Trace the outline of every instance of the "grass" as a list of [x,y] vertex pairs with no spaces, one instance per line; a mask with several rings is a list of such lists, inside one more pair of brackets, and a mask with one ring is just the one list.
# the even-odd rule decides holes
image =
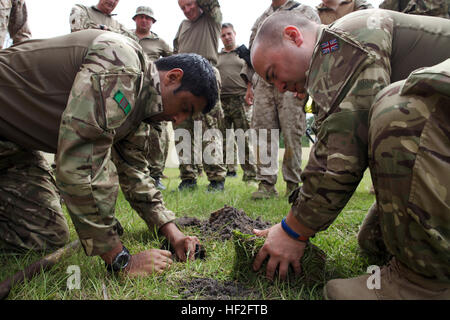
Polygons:
[[[60,262],[50,270],[39,274],[29,281],[13,287],[8,298],[16,300],[101,300],[108,299],[115,300],[154,299],[166,300],[183,299],[180,288],[180,282],[196,277],[201,278],[213,278],[219,280],[232,280],[233,265],[235,251],[232,241],[219,241],[213,238],[201,240],[206,249],[207,259],[184,263],[175,262],[171,269],[160,275],[154,275],[144,278],[133,279],[112,277],[105,270],[103,262],[97,257],[86,257],[82,250]],[[341,277],[350,277],[364,274],[369,263],[366,258],[360,255],[357,242],[358,229],[368,209],[374,201],[374,196],[369,193],[371,182],[367,171],[365,177],[345,209],[329,229],[316,235],[312,242],[323,250],[327,256],[326,270],[327,278],[323,283],[312,286],[300,286],[290,281],[284,282],[276,280],[272,283],[260,277],[246,284],[260,293],[259,299],[314,300],[323,299],[322,288],[326,280]],[[226,192],[211,194],[205,192],[208,181],[204,176],[198,180],[199,188],[193,192],[178,192],[177,187],[180,181],[178,177],[178,169],[166,169],[165,174],[170,178],[163,181],[168,188],[163,193],[166,206],[180,216],[190,216],[207,219],[210,213],[221,208],[226,204],[243,210],[253,219],[259,217],[274,224],[280,222],[291,208],[284,196],[286,186],[280,174],[277,185],[281,197],[269,200],[251,201],[250,196],[256,188],[247,186],[241,181],[242,171],[237,178],[226,179]],[[125,229],[122,241],[134,253],[150,248],[160,248],[163,240],[148,230],[145,224],[120,193],[118,200],[116,214]],[[1,253],[0,258],[0,282],[41,257],[38,253],[29,252],[24,255]],[[68,290],[67,281],[70,275],[66,271],[70,265],[79,265],[81,272],[81,289]],[[186,229],[185,233],[204,238],[195,229]],[[76,239],[76,233],[66,212],[71,230],[71,240]],[[249,296],[245,299],[253,299],[257,297]]]

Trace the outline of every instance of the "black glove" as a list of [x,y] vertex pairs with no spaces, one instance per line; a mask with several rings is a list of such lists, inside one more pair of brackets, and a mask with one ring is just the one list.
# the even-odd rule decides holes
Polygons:
[[248,67],[253,68],[252,65],[250,55],[250,50],[244,45],[240,45],[236,50],[236,51],[241,59],[245,60],[246,64],[247,62]]

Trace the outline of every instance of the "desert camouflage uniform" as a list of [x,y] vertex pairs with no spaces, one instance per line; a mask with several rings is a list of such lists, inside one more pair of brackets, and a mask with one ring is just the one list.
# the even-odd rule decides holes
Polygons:
[[[392,82],[404,79],[414,70],[420,67],[435,65],[450,57],[450,21],[441,18],[413,16],[385,10],[371,9],[351,13],[327,27],[321,25],[306,82],[306,88],[314,102],[318,141],[314,145],[307,165],[302,175],[303,185],[291,211],[301,223],[316,231],[325,230],[336,218],[351,197],[362,178],[365,170],[370,165],[377,196],[377,206],[371,208],[372,216],[377,209],[381,218],[380,223],[387,223],[381,230],[384,242],[391,254],[395,254],[399,261],[426,276],[435,276],[448,282],[450,273],[448,259],[449,248],[448,229],[448,204],[436,203],[424,199],[430,192],[420,195],[414,191],[409,198],[408,208],[404,207],[406,197],[411,190],[411,184],[403,184],[401,179],[412,181],[401,174],[410,175],[413,167],[422,165],[414,160],[421,134],[427,115],[440,116],[442,111],[429,112],[427,107],[419,103],[419,109],[410,109],[404,105],[387,108],[375,107],[371,116],[370,145],[369,140],[369,112],[376,95]],[[422,184],[442,183],[442,180],[434,181],[435,170],[424,169],[420,175],[430,174]],[[321,45],[333,44],[335,39],[337,45],[332,52],[322,51]],[[361,244],[366,243],[371,232],[359,236]],[[438,149],[448,155],[448,145],[443,142],[444,150]],[[415,260],[411,257],[427,257],[427,261]],[[416,123],[418,127],[411,131],[407,127]],[[394,186],[390,181],[398,178],[399,183]],[[444,216],[442,210],[444,206],[446,219],[435,218]],[[388,180],[384,175],[388,170],[391,175]],[[413,186],[420,190],[417,179]],[[431,46],[434,50],[431,55],[428,50]],[[369,149],[374,158],[369,159]],[[397,148],[397,144],[403,145],[403,149]],[[442,170],[444,180],[448,178]],[[427,208],[422,207],[424,203],[429,204]],[[433,228],[438,222],[439,228]],[[393,225],[396,231],[391,230]]]
[[[169,124],[166,120],[162,122],[155,124],[150,127],[148,158],[150,174],[154,179],[160,178],[163,174],[169,149]],[[140,39],[139,42],[150,61],[154,61],[162,57],[166,57],[172,55],[173,51],[168,44],[155,33],[150,31],[149,35]]]
[[322,2],[316,7],[322,24],[329,24],[340,18],[345,15],[354,11],[362,10],[367,9],[374,8],[368,1],[364,0],[345,0],[340,3],[336,10],[329,8]]
[[31,38],[31,33],[28,26],[27,20],[28,16],[27,11],[25,0],[0,0],[0,49],[2,48],[6,38],[6,34],[9,33],[10,37],[13,41],[14,44]]
[[[268,136],[267,145],[272,147],[267,147],[267,155],[269,159],[276,159],[275,165],[266,165],[258,161],[257,167],[257,180],[266,182],[271,185],[275,185],[277,180],[278,170],[278,151],[279,141],[271,141],[271,129],[281,130],[283,135],[285,147],[285,153],[283,158],[282,171],[284,181],[297,184],[301,181],[301,173],[302,153],[301,138],[304,134],[306,129],[306,119],[303,107],[306,101],[297,99],[292,92],[280,93],[274,86],[269,84],[256,74],[252,76],[252,72],[247,72],[248,79],[251,80],[254,88],[254,106],[251,126],[256,130],[259,137],[259,129],[268,129],[267,138]],[[286,10],[298,11],[305,14],[309,18],[314,21],[320,23],[320,20],[315,9],[301,4],[296,7],[297,2],[290,0],[276,10],[271,6],[258,18],[253,26],[249,44],[251,48],[257,32],[265,19],[275,12]],[[256,155],[258,160],[260,159],[260,149],[256,148]]]
[[396,0],[384,0],[379,6],[379,8],[391,10],[410,14],[423,15],[435,16],[445,18],[449,18],[450,10],[450,1],[448,0]]
[[90,6],[90,7],[80,4],[76,4],[71,10],[69,21],[70,24],[71,32],[74,32],[87,29],[104,29],[128,36],[134,40],[138,41],[139,40],[137,36],[114,18],[115,14],[106,14],[101,11],[95,6]]
[[[119,185],[129,203],[146,222],[151,231],[175,219],[175,214],[165,207],[161,193],[154,186],[148,171],[148,163],[146,158],[148,127],[141,121],[163,111],[159,88],[159,76],[155,66],[148,61],[140,46],[133,40],[115,33],[98,30],[86,30],[56,38],[18,44],[12,54],[8,48],[0,52],[0,59],[8,59],[1,63],[32,63],[19,55],[28,56],[28,48],[36,53],[29,59],[39,59],[32,64],[52,70],[36,70],[44,75],[48,72],[56,77],[45,78],[46,86],[52,87],[52,82],[69,75],[60,64],[49,64],[48,54],[66,50],[81,55],[75,59],[80,64],[73,67],[72,79],[62,78],[71,85],[60,89],[61,100],[56,96],[47,96],[33,90],[26,93],[35,100],[36,108],[30,103],[28,112],[38,112],[43,102],[50,109],[40,115],[42,119],[26,131],[40,137],[49,134],[50,140],[24,140],[20,127],[9,131],[7,126],[10,113],[0,113],[0,123],[6,119],[5,129],[1,131],[0,158],[0,202],[0,237],[11,245],[26,248],[39,247],[48,242],[56,247],[62,245],[67,237],[67,229],[57,195],[59,190],[87,255],[99,255],[112,249],[118,244],[120,227],[115,217],[115,208]],[[22,95],[15,94],[15,85],[21,93],[21,87],[36,80],[32,74],[30,80],[27,73],[4,77],[0,68],[0,76],[4,82],[14,81],[7,90],[11,101],[2,99],[5,94],[0,87],[0,102],[8,109],[21,108],[14,104],[15,99],[22,99]],[[47,152],[56,153],[56,186],[42,157],[32,151],[34,145]],[[53,116],[55,112],[60,112],[60,123],[49,123],[43,118]],[[25,144],[30,141],[29,148],[19,147],[7,139],[12,140],[15,136]],[[60,105],[54,101],[67,101],[67,105]],[[30,201],[34,206],[27,210]],[[8,180],[13,187],[5,185]]]
[[[174,40],[174,53],[196,53],[207,59],[214,67],[218,62],[218,44],[221,28],[222,18],[222,14],[218,0],[197,0],[198,5],[203,11],[202,15],[193,23],[186,19],[181,23]],[[207,130],[221,128],[223,120],[223,111],[219,98],[212,111],[205,115],[201,115],[196,119],[188,119],[174,129],[180,128],[188,130],[191,136],[191,145],[192,155],[181,155],[179,149],[178,152],[180,163],[180,176],[181,180],[195,180],[198,176],[200,170],[198,166],[194,161],[195,156],[198,160],[199,155],[195,154],[196,148],[194,148],[194,121],[202,121],[202,134]],[[216,161],[212,164],[203,163],[203,169],[207,176],[209,181],[224,181],[226,174],[226,167],[220,161]],[[222,150],[222,142],[217,139],[209,141],[202,141],[202,152],[205,148],[217,150]],[[220,74],[216,68],[214,68],[218,82],[218,86],[220,89]],[[190,30],[196,28],[196,26],[203,26],[201,30]]]

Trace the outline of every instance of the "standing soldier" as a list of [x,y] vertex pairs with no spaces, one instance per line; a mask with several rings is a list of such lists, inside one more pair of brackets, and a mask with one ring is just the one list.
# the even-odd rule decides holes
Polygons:
[[[0,50],[0,125],[0,242],[15,250],[48,250],[60,247],[68,240],[69,231],[59,200],[59,191],[63,198],[84,250],[88,256],[100,256],[112,272],[125,272],[131,275],[144,275],[165,270],[171,263],[171,252],[164,250],[152,249],[132,254],[124,247],[120,238],[123,230],[115,216],[117,197],[120,189],[133,208],[147,224],[150,232],[159,232],[166,237],[181,260],[192,258],[199,239],[184,235],[174,223],[175,214],[166,208],[160,191],[155,188],[149,175],[146,157],[147,127],[144,123],[159,121],[181,122],[191,115],[211,110],[216,103],[218,90],[214,71],[206,59],[198,55],[186,54],[162,58],[151,64],[139,44],[126,36],[102,30],[84,30],[59,37],[19,43],[12,49]],[[40,150],[56,154],[56,172],[54,177]]]
[[0,0],[0,49],[3,48],[4,43],[6,38],[6,34],[8,33],[14,44],[31,38],[31,33],[28,26],[27,18],[28,18],[26,5],[25,0]]
[[[259,162],[260,157],[259,144],[257,150],[257,179],[259,183],[258,190],[251,195],[253,200],[269,198],[278,195],[275,185],[277,181],[278,171],[278,149],[279,141],[271,141],[271,130],[281,130],[284,140],[285,150],[282,167],[283,178],[286,182],[286,196],[296,189],[301,181],[301,174],[302,152],[301,139],[306,129],[306,117],[303,108],[306,101],[300,100],[291,93],[279,93],[274,86],[269,84],[261,77],[251,72],[246,72],[247,79],[252,82],[254,91],[252,127],[258,131],[263,129],[268,131],[267,136],[267,155],[269,159],[275,159],[275,165],[266,165]],[[312,21],[321,22],[314,8],[290,0],[272,0],[271,6],[258,18],[253,26],[249,44],[250,50],[257,33],[264,20],[275,12],[282,11],[292,11],[305,13]],[[252,91],[250,85],[247,90]],[[251,96],[250,91],[246,96]]]
[[[222,84],[221,94],[220,98],[224,114],[224,120],[223,133],[226,138],[226,129],[242,129],[244,133],[250,129],[250,124],[252,112],[252,106],[247,104],[245,100],[247,85],[240,75],[245,63],[245,61],[239,57],[236,51],[236,33],[231,23],[222,24],[221,39],[225,48],[219,54],[219,59],[217,67],[220,73]],[[245,135],[245,150],[238,149],[239,153],[244,152],[244,161],[241,165],[244,172],[243,181],[247,181],[250,183],[256,179],[256,166],[249,161],[253,156],[253,152],[248,135]],[[224,138],[224,159],[226,159],[227,140]],[[229,164],[235,171],[236,164]],[[235,144],[233,140],[233,149]]]
[[123,25],[114,18],[115,14],[112,14],[120,0],[99,0],[98,5],[88,7],[88,6],[77,4],[72,8],[69,20],[71,31],[72,32],[93,28],[94,29],[99,29],[111,31],[128,36],[137,41],[136,36]]
[[323,0],[317,7],[318,13],[322,24],[329,24],[349,13],[360,10],[369,9],[374,7],[367,1],[365,0]]
[[[174,40],[174,52],[179,53],[195,53],[200,55],[207,59],[215,67],[218,61],[218,49],[222,18],[222,14],[218,0],[178,0],[179,5],[187,19],[180,24],[179,28]],[[188,163],[180,163],[180,177],[182,181],[179,186],[180,191],[186,188],[196,188],[197,184],[198,169],[194,161],[195,154],[194,141],[194,120],[202,121],[202,137],[204,131],[211,129],[219,129],[223,120],[223,112],[219,99],[217,104],[210,114],[206,115],[201,115],[201,119],[189,119],[177,128],[185,128],[190,132],[192,144],[192,148]],[[204,170],[210,182],[207,190],[214,191],[220,191],[224,189],[226,170],[225,166],[214,159],[212,164],[204,161],[204,157],[202,157]],[[214,136],[212,141],[203,141],[201,150],[212,147],[222,154],[222,142]],[[220,77],[218,70],[216,70],[218,80]]]
[[[151,31],[151,27],[156,21],[153,10],[149,7],[143,6],[137,8],[136,13],[133,18],[136,24],[135,34],[139,39],[139,43],[150,60],[155,61],[161,57],[166,57],[172,55],[173,52],[169,45],[155,33]],[[155,181],[155,185],[159,190],[164,190],[165,188],[161,181],[168,153],[169,145],[169,133],[168,122],[164,121],[159,123],[155,123],[150,126],[149,145],[149,151],[148,158],[150,174]]]
[[312,23],[309,19],[290,13],[279,13],[266,20],[257,37],[252,53],[252,61],[256,71],[281,91],[294,91],[301,95],[309,94],[313,99],[318,138],[311,151],[308,163],[302,175],[304,186],[292,197],[293,205],[285,220],[269,229],[254,233],[268,238],[254,261],[254,269],[258,270],[266,257],[270,256],[267,266],[267,277],[272,278],[278,266],[283,279],[286,275],[290,263],[298,274],[301,269],[300,263],[307,240],[316,233],[327,229],[345,207],[369,166],[376,193],[376,206],[371,208],[358,234],[358,241],[364,252],[393,259],[379,271],[381,284],[380,288],[370,288],[367,283],[369,275],[350,279],[331,280],[325,287],[325,297],[332,299],[450,299],[450,194],[447,190],[450,184],[449,167],[450,152],[448,111],[449,95],[450,21],[442,18],[409,15],[388,10],[370,9],[348,14],[329,26]]
[[384,0],[379,6],[379,8],[391,10],[409,14],[424,15],[440,17],[445,18],[449,18],[450,12],[450,0],[411,0],[407,1],[393,0]]

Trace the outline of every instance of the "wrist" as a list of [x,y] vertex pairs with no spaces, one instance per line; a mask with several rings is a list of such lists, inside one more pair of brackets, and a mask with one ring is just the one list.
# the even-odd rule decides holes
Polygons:
[[121,252],[123,248],[123,245],[120,241],[114,248],[109,251],[102,254],[100,256],[105,263],[107,264],[111,264],[116,256]]
[[292,229],[287,223],[286,220],[286,218],[283,218],[281,222],[281,226],[284,232],[290,237],[296,240],[301,242],[305,242],[305,243],[309,241],[309,237],[301,234]]

